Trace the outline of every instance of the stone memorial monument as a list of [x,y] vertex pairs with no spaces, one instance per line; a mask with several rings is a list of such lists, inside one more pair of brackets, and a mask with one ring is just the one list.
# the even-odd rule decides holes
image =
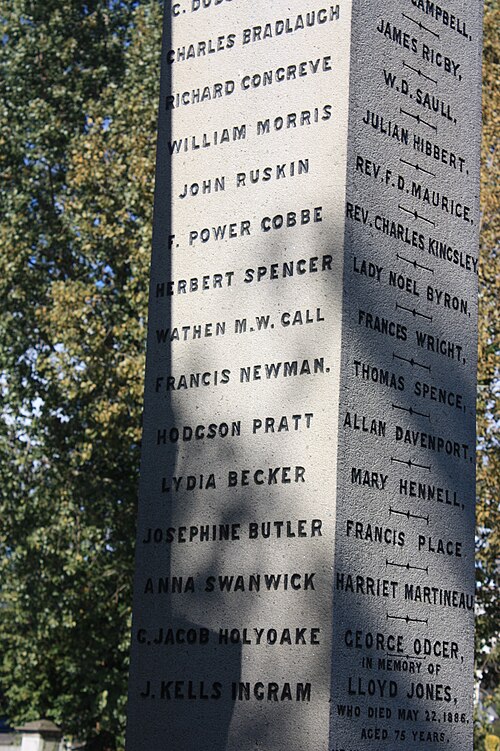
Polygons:
[[329,4],[290,0],[180,0],[166,5],[162,65],[141,480],[127,738],[127,751],[464,751],[472,749],[476,340],[479,204],[480,97],[482,8],[479,0],[343,0]]

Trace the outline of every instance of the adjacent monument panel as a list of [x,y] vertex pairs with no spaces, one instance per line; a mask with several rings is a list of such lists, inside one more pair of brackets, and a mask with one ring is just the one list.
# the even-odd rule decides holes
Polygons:
[[165,7],[144,423],[127,744],[128,751],[359,751],[371,749],[462,749],[471,747],[474,485],[474,430],[481,10],[456,0],[444,7],[418,0],[307,5],[301,0],[267,4],[245,0],[180,0]]
[[480,137],[481,3],[449,2],[442,6],[422,0],[392,1],[376,3],[356,2],[353,7],[344,272],[344,291],[334,587],[334,629],[332,669],[332,749],[472,749],[472,679],[473,671],[476,340],[479,202],[478,179]]
[[280,3],[183,1],[170,8],[164,45],[144,435],[129,732],[129,749],[299,750],[328,743],[329,717],[338,400],[340,360],[350,35],[350,4],[305,6],[303,0]]

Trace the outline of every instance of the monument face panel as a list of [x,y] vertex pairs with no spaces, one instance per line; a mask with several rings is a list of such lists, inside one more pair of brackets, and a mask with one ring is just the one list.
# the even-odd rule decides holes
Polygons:
[[471,746],[474,558],[474,443],[481,11],[457,0],[442,6],[417,0],[378,3],[344,2],[312,7],[299,0],[269,4],[230,0],[183,0],[167,5],[164,33],[139,513],[127,751],[257,751],[444,749],[458,751]]
[[374,14],[370,3],[357,2],[353,8],[348,163],[347,177],[344,293],[334,587],[334,630],[332,668],[332,749],[472,748],[472,679],[473,671],[475,446],[478,190],[481,23],[480,3],[379,2]]

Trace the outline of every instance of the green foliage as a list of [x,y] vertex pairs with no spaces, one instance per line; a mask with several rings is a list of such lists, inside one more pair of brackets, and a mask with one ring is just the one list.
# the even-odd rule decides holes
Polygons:
[[485,751],[497,751],[500,747],[500,738],[494,735],[487,735],[485,739]]
[[489,726],[487,723],[485,715],[479,711],[478,707],[474,707],[474,731],[473,738],[474,740],[473,747],[475,751],[484,751],[484,746],[486,737],[489,731]]
[[[13,723],[46,717],[55,721],[69,734],[89,739],[103,737],[122,745],[129,637],[133,550],[152,207],[162,4],[153,0],[88,0],[0,0],[0,392],[3,418],[0,422],[0,682],[5,710]],[[500,69],[497,31],[500,26],[500,0],[486,0],[485,25],[478,427],[478,599],[482,613],[478,621],[478,662],[493,693],[498,693],[498,655],[492,638],[500,632],[500,616],[495,591],[496,562],[500,559],[500,426],[492,417],[500,413],[498,300],[500,295],[498,157]],[[476,749],[484,746],[485,730],[476,725]]]
[[499,686],[498,659],[500,655],[500,648],[493,639],[500,633],[500,609],[498,599],[498,563],[500,556],[500,425],[497,418],[500,413],[500,322],[498,311],[500,292],[500,201],[498,189],[500,181],[499,140],[500,128],[500,64],[498,30],[500,26],[500,0],[488,0],[485,6],[483,84],[483,139],[481,185],[481,256],[480,271],[477,429],[478,433],[477,516],[478,529],[477,568],[478,589],[477,596],[480,614],[477,620],[477,663],[485,675],[486,687]]
[[0,614],[0,678],[6,712],[13,723],[46,717],[58,723],[66,733],[86,738],[109,732],[120,741],[123,731],[127,670],[145,336],[145,322],[153,196],[156,109],[158,97],[161,8],[157,2],[115,3],[97,0],[83,4],[74,0],[0,0],[0,25],[4,43],[0,47],[0,388],[3,419],[0,423],[0,571],[2,595]]

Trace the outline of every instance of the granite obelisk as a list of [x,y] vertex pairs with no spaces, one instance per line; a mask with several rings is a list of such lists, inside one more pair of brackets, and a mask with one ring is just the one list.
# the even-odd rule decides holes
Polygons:
[[482,4],[455,0],[382,0],[375,4],[355,0],[323,5],[294,0],[267,3],[244,0],[181,0],[166,5],[162,62],[143,441],[127,740],[127,751],[335,751],[471,749],[474,588],[474,483]]

